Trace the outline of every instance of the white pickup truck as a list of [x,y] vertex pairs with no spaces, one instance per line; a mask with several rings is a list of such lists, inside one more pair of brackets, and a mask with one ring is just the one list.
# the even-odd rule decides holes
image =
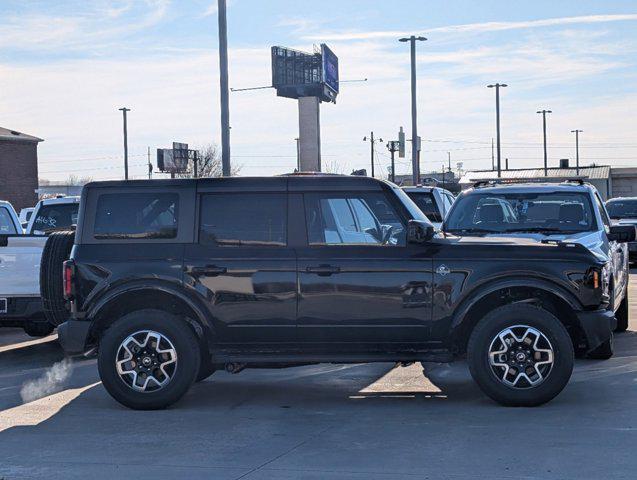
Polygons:
[[4,205],[0,202],[0,326],[12,326],[23,327],[27,334],[33,336],[42,336],[50,334],[54,327],[47,321],[40,293],[40,268],[42,255],[49,233],[57,230],[70,229],[77,221],[79,197],[62,197],[42,200],[36,205],[24,235],[14,210],[15,229],[2,229],[2,209]]

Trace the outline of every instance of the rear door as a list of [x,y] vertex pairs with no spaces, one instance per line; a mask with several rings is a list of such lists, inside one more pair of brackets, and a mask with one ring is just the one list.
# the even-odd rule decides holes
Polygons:
[[198,230],[195,243],[186,247],[184,265],[185,281],[192,286],[205,298],[220,341],[225,344],[269,344],[293,341],[295,337],[297,292],[295,251],[288,247],[288,204],[285,178],[273,178],[256,186],[233,179],[201,186],[198,191]]
[[368,350],[381,344],[398,343],[422,343],[428,341],[431,318],[431,297],[432,265],[431,252],[427,246],[406,246],[406,230],[407,214],[396,200],[381,189],[354,191],[304,192],[303,198],[307,236],[306,245],[297,249],[298,256],[300,296],[298,310],[299,341],[321,349]]

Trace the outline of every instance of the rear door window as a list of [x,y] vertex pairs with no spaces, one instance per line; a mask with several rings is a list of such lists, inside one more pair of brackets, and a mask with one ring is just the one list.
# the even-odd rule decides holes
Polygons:
[[285,246],[287,242],[287,195],[277,193],[225,193],[223,194],[206,194],[202,196],[201,205],[199,242],[206,245],[223,246]]
[[178,207],[179,195],[175,193],[122,193],[120,194],[103,194],[98,197],[94,230],[94,238],[99,239],[175,239],[178,231]]

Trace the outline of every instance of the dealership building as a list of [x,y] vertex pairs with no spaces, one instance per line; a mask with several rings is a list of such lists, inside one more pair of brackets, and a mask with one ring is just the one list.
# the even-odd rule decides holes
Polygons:
[[459,182],[463,190],[468,188],[478,181],[496,181],[504,183],[557,183],[569,180],[580,179],[595,186],[604,200],[615,197],[637,197],[637,167],[619,168],[608,166],[596,166],[590,166],[577,168],[568,166],[547,168],[546,173],[543,168],[535,169],[503,169],[499,178],[496,170],[488,170],[468,171],[464,172]]
[[0,127],[0,174],[0,200],[10,201],[18,212],[21,208],[34,206],[38,199],[36,191],[38,187],[38,171],[37,148],[42,139],[34,136],[6,128]]

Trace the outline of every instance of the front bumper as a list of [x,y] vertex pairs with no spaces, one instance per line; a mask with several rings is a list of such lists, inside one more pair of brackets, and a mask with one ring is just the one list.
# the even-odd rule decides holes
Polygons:
[[70,319],[58,326],[58,339],[65,352],[70,355],[78,355],[83,354],[86,350],[88,338],[89,338],[91,323],[87,321],[74,320]]
[[591,311],[584,311],[576,312],[581,327],[584,332],[589,351],[594,349],[612,337],[612,332],[616,329],[617,322],[613,311],[606,309]]

